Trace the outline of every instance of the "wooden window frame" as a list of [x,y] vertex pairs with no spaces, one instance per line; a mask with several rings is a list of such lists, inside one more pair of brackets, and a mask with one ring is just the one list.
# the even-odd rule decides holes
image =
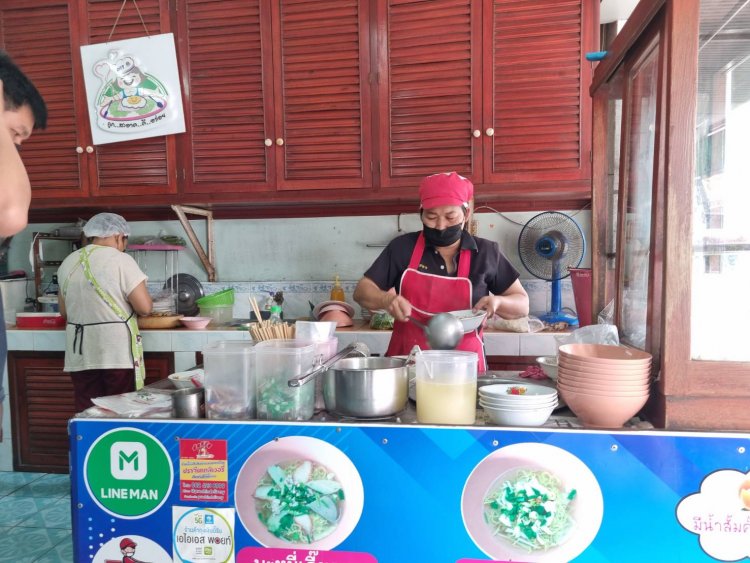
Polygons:
[[[710,361],[694,360],[691,356],[692,244],[692,189],[695,169],[694,156],[696,113],[700,0],[657,0],[639,4],[621,32],[612,43],[608,57],[596,68],[591,89],[594,100],[594,141],[593,198],[594,298],[597,306],[602,307],[608,294],[606,272],[606,202],[602,196],[606,194],[607,157],[599,149],[607,147],[606,110],[607,106],[606,83],[636,51],[650,26],[661,25],[664,40],[663,71],[660,75],[662,117],[657,119],[664,133],[657,147],[654,185],[663,187],[662,226],[655,231],[663,240],[663,265],[651,273],[663,277],[663,287],[650,301],[649,326],[651,334],[660,336],[658,342],[651,341],[650,347],[660,355],[656,366],[659,375],[650,410],[652,420],[657,426],[671,429],[747,431],[750,427],[750,411],[747,406],[750,395],[750,362]],[[652,253],[660,249],[654,247],[657,237],[652,242]]]

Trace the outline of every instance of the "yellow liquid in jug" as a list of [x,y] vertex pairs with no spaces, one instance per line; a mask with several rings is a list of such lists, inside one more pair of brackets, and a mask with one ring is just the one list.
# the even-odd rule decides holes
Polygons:
[[459,383],[439,383],[417,378],[416,385],[416,395],[417,417],[418,422],[429,424],[445,424],[468,425],[474,424],[476,416],[476,408],[477,386],[476,381],[471,381]]

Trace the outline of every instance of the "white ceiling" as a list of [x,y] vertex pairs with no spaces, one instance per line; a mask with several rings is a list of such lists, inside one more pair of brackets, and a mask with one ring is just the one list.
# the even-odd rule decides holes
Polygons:
[[639,0],[601,0],[600,9],[600,23],[603,24],[627,19],[637,4]]

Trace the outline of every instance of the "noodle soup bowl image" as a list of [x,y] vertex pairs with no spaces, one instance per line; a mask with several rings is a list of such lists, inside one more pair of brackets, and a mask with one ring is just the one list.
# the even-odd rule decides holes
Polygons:
[[519,443],[503,447],[491,453],[479,462],[466,480],[461,501],[462,516],[465,528],[477,547],[493,560],[557,563],[574,559],[586,549],[597,535],[603,517],[603,497],[597,481],[590,469],[577,457],[558,447],[541,443]]
[[235,500],[237,515],[248,533],[263,546],[270,547],[332,550],[349,536],[359,522],[364,502],[364,492],[361,478],[353,463],[340,449],[320,439],[303,436],[287,436],[265,444],[248,457],[240,470],[235,487]]

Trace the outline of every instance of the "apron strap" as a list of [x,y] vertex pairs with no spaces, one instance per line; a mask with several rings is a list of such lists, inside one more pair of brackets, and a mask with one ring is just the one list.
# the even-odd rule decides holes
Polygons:
[[420,231],[413,251],[410,260],[408,268],[418,271],[418,267],[424,252],[425,246],[425,242],[424,237],[422,232]]

